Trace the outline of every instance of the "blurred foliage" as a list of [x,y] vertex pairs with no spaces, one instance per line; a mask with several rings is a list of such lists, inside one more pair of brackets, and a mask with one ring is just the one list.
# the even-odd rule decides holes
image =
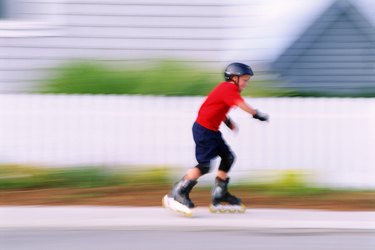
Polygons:
[[[115,67],[105,63],[86,61],[74,61],[63,64],[51,71],[51,77],[41,84],[36,92],[41,93],[86,94],[126,94],[174,96],[205,96],[220,82],[224,80],[222,72],[213,71],[212,69],[193,67],[190,64],[171,60],[163,60],[161,61],[156,61],[136,67],[122,66],[124,67]],[[280,88],[277,81],[257,80],[255,76],[249,83],[248,87],[242,93],[243,96],[259,97],[375,97],[375,90],[363,90],[363,92],[353,93],[339,93],[298,91],[293,89]]]
[[300,95],[296,91],[285,89],[275,87],[276,83],[271,81],[258,81],[251,79],[247,87],[243,90],[241,94],[242,96],[261,97],[291,97],[298,96]]
[[[38,92],[45,93],[88,94],[127,94],[177,96],[205,96],[220,82],[224,81],[222,72],[213,72],[209,69],[197,68],[186,65],[186,63],[165,60],[163,61],[157,61],[147,66],[127,68],[117,68],[98,63],[84,61],[67,63],[53,70],[52,75],[45,83],[40,86]],[[295,92],[276,88],[272,81],[257,81],[252,79],[248,87],[243,93],[244,96],[260,97],[283,96],[296,96]]]
[[170,171],[166,168],[142,168],[142,170],[113,169],[102,167],[83,167],[61,168],[45,168],[28,166],[10,165],[2,165],[0,168],[0,189],[22,189],[45,188],[59,188],[63,187],[70,188],[87,188],[108,186],[131,185],[159,184],[166,183],[170,184]]
[[172,180],[171,168],[161,167],[163,166],[159,167],[147,168],[142,167],[141,169],[134,170],[137,167],[132,168],[133,170],[134,171],[123,171],[122,176],[122,181],[127,185],[162,185],[166,184],[170,185]]
[[[47,168],[31,166],[11,165],[0,165],[0,190],[24,190],[54,188],[85,188],[108,187],[129,187],[140,190],[151,186],[157,188],[166,186],[171,187],[173,183],[173,168],[162,166],[129,166],[120,168],[98,167],[81,167],[59,168]],[[256,178],[252,178],[252,181],[235,183],[231,184],[230,190],[237,190],[274,196],[316,196],[335,193],[351,193],[359,191],[364,191],[373,192],[373,190],[338,189],[314,186],[309,181],[305,172],[294,170],[284,170],[277,173],[276,177],[269,181],[260,178],[260,181],[254,182]],[[197,189],[208,190],[212,188],[210,183],[208,186],[203,183]]]
[[180,96],[191,95],[206,95],[220,80],[221,76],[210,73],[201,69],[189,67],[183,63],[171,61],[164,61],[156,62],[148,66],[145,65],[141,68],[116,68],[107,66],[103,64],[82,61],[80,62],[74,62],[63,65],[55,69],[50,79],[40,87],[39,92],[46,93],[88,94],[130,94],[153,95]]
[[337,192],[341,190],[316,186],[310,183],[309,175],[305,172],[300,170],[289,170],[284,170],[277,173],[275,177],[270,180],[266,180],[260,177],[261,181],[251,181],[247,182],[236,185],[236,188],[244,188],[255,191],[260,192],[266,193],[271,195],[292,196],[300,196],[319,195],[327,193]]

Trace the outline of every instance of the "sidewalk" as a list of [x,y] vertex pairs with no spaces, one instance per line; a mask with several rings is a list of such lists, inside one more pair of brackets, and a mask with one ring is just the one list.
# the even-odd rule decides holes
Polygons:
[[268,209],[249,209],[243,214],[210,214],[207,208],[196,208],[192,218],[186,218],[160,207],[110,207],[88,206],[0,206],[0,229],[23,229],[27,228],[42,229],[94,229],[151,230],[164,230],[168,229],[185,230],[228,230],[232,229],[243,230],[284,229],[340,230],[348,230],[352,231],[361,230],[375,230],[375,212],[345,212],[310,210]]

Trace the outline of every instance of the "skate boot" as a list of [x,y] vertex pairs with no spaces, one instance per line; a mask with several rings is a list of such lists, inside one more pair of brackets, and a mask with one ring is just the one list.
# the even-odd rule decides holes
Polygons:
[[215,213],[244,213],[246,209],[246,208],[242,203],[240,199],[233,195],[228,192],[228,187],[229,179],[228,177],[225,181],[217,177],[215,181],[215,186],[212,191],[212,203],[209,208],[210,212]]
[[177,183],[175,184],[172,190],[172,194],[170,196],[166,195],[163,198],[162,202],[164,207],[165,207],[182,214],[186,216],[192,216],[192,210],[190,210],[196,206],[194,204],[189,197],[189,194],[194,186],[198,183],[194,180],[190,180],[182,179]]

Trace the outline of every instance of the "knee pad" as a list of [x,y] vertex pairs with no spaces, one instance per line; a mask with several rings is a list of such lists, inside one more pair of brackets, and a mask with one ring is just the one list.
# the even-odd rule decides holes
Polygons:
[[233,165],[235,158],[235,156],[231,153],[230,153],[224,157],[222,157],[219,167],[219,170],[223,171],[227,173],[230,170],[232,165]]
[[201,174],[202,175],[207,174],[210,170],[210,164],[209,162],[207,163],[200,163],[195,167],[198,168],[200,170]]

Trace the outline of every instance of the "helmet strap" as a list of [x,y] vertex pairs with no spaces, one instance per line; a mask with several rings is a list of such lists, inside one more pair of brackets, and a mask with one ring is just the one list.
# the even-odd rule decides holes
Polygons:
[[238,85],[239,83],[239,76],[237,76],[237,82],[234,78],[234,75],[231,79],[232,83],[233,81],[235,85]]

